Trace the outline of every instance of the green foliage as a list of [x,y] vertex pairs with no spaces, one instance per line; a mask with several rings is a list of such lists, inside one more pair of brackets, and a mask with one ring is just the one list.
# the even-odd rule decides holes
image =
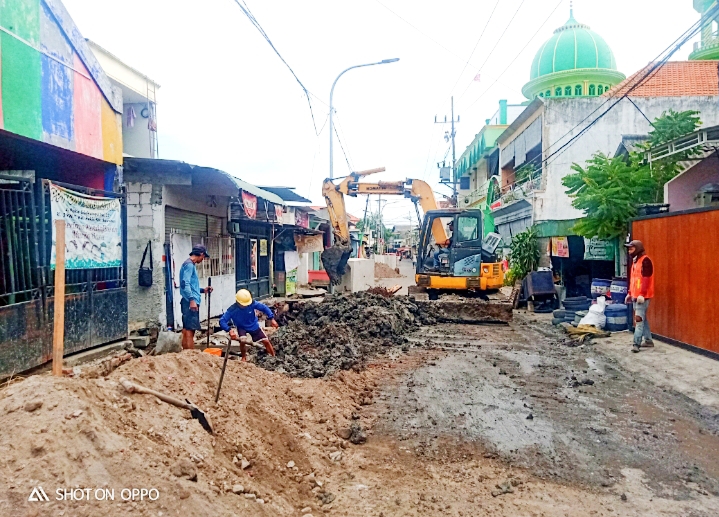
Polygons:
[[596,236],[603,239],[617,237],[625,232],[628,219],[637,215],[637,204],[653,202],[656,184],[650,174],[649,168],[638,163],[638,155],[631,156],[628,164],[623,157],[610,158],[602,153],[596,153],[586,164],[586,169],[575,163],[571,168],[576,172],[565,177],[563,183],[570,197],[573,197],[572,206],[588,214],[575,225],[574,230],[577,234],[590,238]]
[[521,166],[515,173],[515,180],[516,184],[520,184],[526,181],[531,180],[537,177],[540,172],[540,169],[537,163],[532,161]]
[[638,146],[638,152],[631,152],[629,157],[610,157],[598,152],[583,167],[575,163],[572,167],[573,172],[561,180],[572,200],[572,206],[585,212],[586,216],[577,223],[573,229],[577,234],[588,238],[597,237],[604,239],[617,237],[625,233],[628,221],[637,215],[637,205],[661,202],[663,198],[664,184],[683,170],[681,162],[702,151],[695,149],[677,154],[653,163],[651,167],[644,160],[644,153],[652,148],[694,131],[701,123],[696,111],[676,112],[670,109],[655,120],[647,142]]
[[509,256],[510,270],[513,279],[519,279],[523,278],[530,272],[535,270],[538,266],[540,255],[538,244],[538,232],[536,227],[532,227],[513,237],[510,247],[510,254]]

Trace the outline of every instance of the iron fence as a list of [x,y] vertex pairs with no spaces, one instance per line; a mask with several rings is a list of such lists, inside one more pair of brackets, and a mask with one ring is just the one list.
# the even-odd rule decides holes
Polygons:
[[[52,219],[48,181],[0,174],[0,306],[10,305],[40,298],[46,299],[54,295],[54,270],[50,267],[52,242]],[[122,267],[66,270],[66,293],[70,294],[126,287],[125,259]],[[56,184],[84,194],[120,198],[124,208],[124,195],[56,182]],[[123,249],[127,241],[123,234]]]

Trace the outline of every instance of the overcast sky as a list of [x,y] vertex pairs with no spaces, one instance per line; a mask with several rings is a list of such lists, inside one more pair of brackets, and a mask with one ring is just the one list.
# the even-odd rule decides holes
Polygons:
[[[348,66],[398,57],[397,63],[349,71],[336,86],[335,99],[339,135],[353,171],[383,166],[388,170],[374,179],[394,180],[418,178],[437,183],[437,164],[449,149],[442,137],[448,128],[433,122],[450,112],[450,96],[455,95],[455,112],[462,117],[457,129],[457,158],[497,108],[499,99],[522,103],[521,87],[528,81],[531,61],[543,42],[569,18],[569,0],[263,0],[246,0],[247,5],[311,95],[317,137],[304,91],[233,0],[63,0],[82,33],[159,83],[158,116],[160,157],[219,168],[257,185],[293,186],[300,194],[322,204],[321,185],[329,170],[327,115],[331,83]],[[603,36],[615,53],[619,70],[628,75],[646,65],[699,18],[690,0],[574,0],[575,18]],[[413,210],[410,201],[391,199],[385,210],[386,220],[402,224]],[[335,140],[335,176],[344,175],[349,170],[342,149]],[[365,199],[349,200],[349,210],[361,217]],[[685,60],[691,50],[690,43],[673,57]],[[437,192],[450,193],[446,187],[437,186]]]

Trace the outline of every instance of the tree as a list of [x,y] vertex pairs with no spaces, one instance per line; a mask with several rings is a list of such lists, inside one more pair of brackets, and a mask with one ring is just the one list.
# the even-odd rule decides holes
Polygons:
[[629,152],[629,157],[609,157],[601,153],[594,154],[583,167],[575,163],[571,168],[575,172],[564,177],[562,181],[569,196],[573,198],[572,206],[583,211],[587,215],[577,223],[573,229],[578,235],[606,239],[617,237],[625,233],[628,221],[637,215],[637,208],[639,204],[660,202],[663,197],[664,184],[685,169],[682,162],[701,152],[698,148],[683,152],[655,162],[649,167],[643,155],[650,149],[696,130],[701,123],[696,111],[677,112],[670,109],[655,120],[647,142],[637,146],[638,151]]

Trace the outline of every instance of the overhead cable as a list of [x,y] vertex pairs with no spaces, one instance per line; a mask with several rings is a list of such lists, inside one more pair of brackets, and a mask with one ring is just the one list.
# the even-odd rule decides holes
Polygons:
[[234,0],[241,10],[270,46],[275,53],[293,76],[302,89],[307,99],[314,129],[316,136],[320,134],[317,130],[315,118],[310,97],[311,93],[304,85],[292,68],[280,53],[260,24],[243,0]]

